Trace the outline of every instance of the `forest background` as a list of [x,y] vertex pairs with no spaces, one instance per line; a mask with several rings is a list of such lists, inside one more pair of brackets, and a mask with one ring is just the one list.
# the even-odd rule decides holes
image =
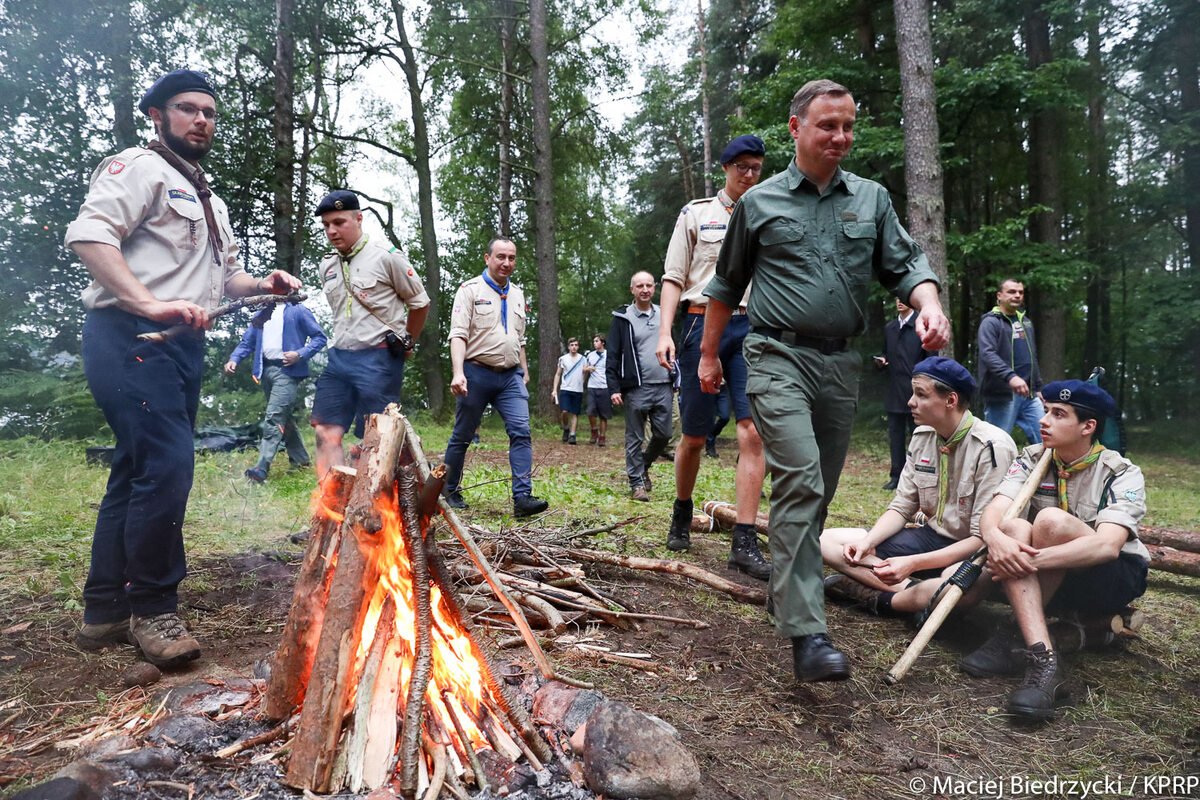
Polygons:
[[[700,0],[694,8],[644,0],[495,0],[423,4],[296,0],[249,4],[238,0],[0,0],[0,436],[94,437],[103,424],[84,385],[79,356],[86,272],[61,242],[102,156],[146,140],[151,128],[134,106],[147,85],[165,70],[187,66],[207,71],[219,90],[218,136],[205,168],[230,209],[245,266],[256,275],[278,266],[301,276],[319,307],[317,264],[326,244],[311,210],[327,189],[363,190],[380,229],[421,271],[435,308],[406,377],[405,401],[443,419],[449,411],[446,333],[453,290],[482,269],[482,251],[494,232],[510,236],[519,246],[518,280],[530,300],[529,351],[539,408],[548,413],[550,381],[565,338],[607,330],[610,309],[628,300],[628,277],[640,268],[659,275],[674,219],[683,205],[721,185],[717,154],[731,136],[753,132],[768,142],[764,176],[783,170],[794,149],[785,127],[790,96],[807,80],[826,76],[851,87],[860,106],[854,148],[844,167],[882,182],[944,280],[943,301],[954,325],[950,353],[974,368],[976,328],[1003,276],[1023,276],[1038,332],[1043,378],[1084,377],[1099,363],[1129,420],[1171,430],[1186,445],[1200,377],[1200,5],[1193,0],[738,0]],[[218,370],[247,321],[222,319],[211,336],[202,422],[251,422],[262,402],[245,369],[232,379]],[[861,350],[876,351],[892,305],[880,288]],[[614,123],[613,102],[631,105],[633,113]]]

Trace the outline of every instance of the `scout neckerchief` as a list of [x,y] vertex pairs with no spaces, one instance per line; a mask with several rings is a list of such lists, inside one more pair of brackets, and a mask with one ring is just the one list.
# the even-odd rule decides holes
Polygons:
[[218,265],[222,263],[223,242],[215,218],[211,202],[212,193],[204,173],[199,167],[189,168],[182,159],[156,138],[147,144],[147,148],[161,156],[165,161],[188,180],[197,191],[205,216],[214,262]]
[[729,203],[725,203],[728,196],[723,189],[718,191],[717,198],[719,202],[721,202],[727,213],[731,214],[738,201],[732,199]]
[[364,234],[361,239],[352,249],[348,254],[342,255],[340,251],[336,251],[339,258],[345,288],[347,293],[346,316],[351,316],[352,302],[354,295],[350,280],[350,263],[353,258],[362,251],[369,239],[369,235]]
[[941,524],[947,496],[949,474],[949,457],[952,452],[971,430],[975,420],[971,412],[966,411],[958,429],[951,437],[938,445],[939,458],[938,473],[938,502],[934,520]]
[[1068,511],[1067,481],[1070,475],[1081,471],[1096,462],[1099,458],[1101,453],[1107,448],[1097,442],[1092,447],[1088,454],[1070,465],[1065,465],[1059,458],[1057,451],[1054,451],[1053,461],[1057,471],[1057,489],[1060,508],[1064,511]]
[[507,333],[507,299],[509,287],[511,282],[507,283],[503,289],[489,278],[486,268],[482,274],[482,277],[486,284],[496,292],[501,297],[501,316],[505,332]]

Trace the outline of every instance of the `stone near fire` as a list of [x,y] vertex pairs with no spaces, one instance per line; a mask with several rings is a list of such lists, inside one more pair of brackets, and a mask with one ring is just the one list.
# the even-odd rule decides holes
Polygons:
[[568,733],[572,733],[585,723],[605,699],[602,694],[594,690],[584,690],[551,680],[540,687],[533,696],[533,717],[541,723],[552,725]]
[[166,707],[168,711],[186,714],[216,714],[228,708],[242,706],[249,702],[254,695],[255,687],[251,681],[243,678],[230,678],[215,685],[206,681],[198,681],[169,689],[169,696],[159,691],[150,703],[156,707],[166,695]]
[[150,686],[162,678],[162,671],[154,665],[147,662],[137,662],[122,673],[121,678],[122,684],[129,689],[136,686]]
[[151,742],[184,747],[198,744],[219,734],[220,726],[203,715],[171,714],[151,727],[145,735],[146,740]]
[[99,800],[100,795],[85,784],[72,778],[63,777],[54,779],[19,792],[12,796],[9,800]]
[[152,746],[126,752],[118,753],[105,758],[104,762],[121,765],[140,773],[157,772],[170,772],[179,766],[181,759],[181,754],[173,748]]
[[588,718],[584,740],[584,776],[590,788],[598,794],[613,798],[640,798],[644,800],[686,800],[694,796],[700,786],[700,771],[695,759],[682,743],[675,729],[659,718],[644,714],[621,703],[611,701],[603,704]]
[[65,778],[74,780],[90,789],[98,795],[104,795],[106,791],[118,778],[112,771],[97,763],[87,760],[80,760],[68,764],[55,773],[53,778]]

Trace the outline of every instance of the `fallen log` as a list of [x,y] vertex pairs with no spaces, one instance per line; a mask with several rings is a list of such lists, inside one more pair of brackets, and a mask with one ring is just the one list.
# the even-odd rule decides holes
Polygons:
[[747,586],[730,581],[699,567],[686,563],[672,560],[620,555],[612,553],[574,548],[562,548],[562,552],[578,560],[594,563],[602,563],[629,568],[667,573],[685,577],[726,593],[740,601],[755,605],[765,605],[768,593],[763,588]]
[[1192,553],[1200,553],[1200,532],[1163,528],[1151,526],[1140,526],[1138,532],[1138,538],[1148,545],[1165,546]]
[[[735,506],[729,503],[711,500],[702,503],[702,513],[694,515],[691,527],[692,532],[712,532],[714,528],[722,530],[732,530],[737,522],[737,515]],[[768,531],[769,515],[759,512],[755,519],[755,529],[757,533],[766,535]]]
[[1193,577],[1200,577],[1200,553],[1186,552],[1172,547],[1152,545],[1147,544],[1147,548],[1151,555],[1150,568],[1166,572]]

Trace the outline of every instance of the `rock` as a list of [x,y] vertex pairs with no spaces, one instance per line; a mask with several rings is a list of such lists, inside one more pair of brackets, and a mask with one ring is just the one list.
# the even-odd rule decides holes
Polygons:
[[104,795],[106,790],[118,778],[115,774],[98,763],[87,760],[81,760],[70,763],[55,773],[52,777],[72,779],[82,784],[92,791],[97,795]]
[[558,681],[549,681],[536,691],[533,698],[533,715],[540,723],[553,725],[569,733],[573,733],[590,718],[593,713],[605,700],[602,694],[594,690],[584,690],[566,685]]
[[205,716],[192,714],[171,714],[158,722],[146,732],[145,739],[150,742],[181,746],[194,745],[217,735],[220,731],[220,727]]
[[150,704],[156,707],[166,699],[166,707],[168,711],[186,714],[216,714],[227,708],[245,705],[252,699],[255,688],[251,681],[243,678],[232,678],[217,685],[204,681],[199,681],[173,688],[165,692],[156,693]]
[[269,681],[271,674],[273,663],[273,658],[268,657],[259,660],[254,663],[252,670],[253,677],[263,681]]
[[130,688],[137,686],[150,686],[162,678],[162,671],[154,665],[147,662],[137,662],[122,673],[121,682],[125,687]]
[[72,778],[60,777],[19,792],[11,796],[9,800],[99,800],[100,795],[86,784]]
[[588,786],[595,792],[611,798],[640,798],[644,800],[685,800],[694,796],[700,786],[700,772],[696,760],[681,742],[675,729],[657,717],[649,716],[618,702],[605,702],[588,719],[584,738],[583,769]]
[[118,764],[140,773],[153,772],[170,772],[180,765],[181,755],[177,750],[167,747],[155,747],[151,746],[134,750],[129,752],[116,753],[104,759],[108,763]]

